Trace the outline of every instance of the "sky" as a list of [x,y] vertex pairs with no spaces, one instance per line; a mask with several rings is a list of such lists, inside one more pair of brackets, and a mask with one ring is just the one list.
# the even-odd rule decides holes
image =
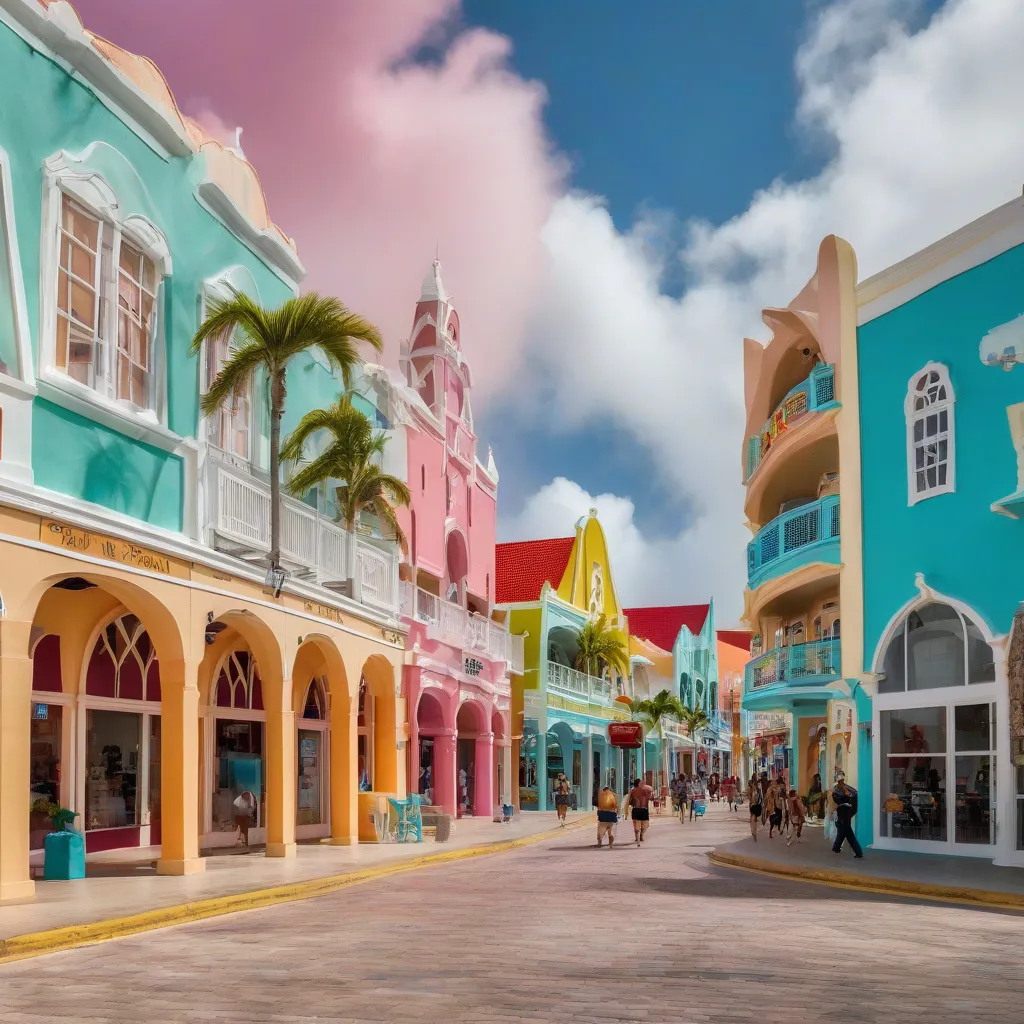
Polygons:
[[86,27],[156,61],[184,110],[227,138],[241,125],[243,149],[260,174],[275,221],[296,240],[310,287],[332,292],[380,324],[394,361],[429,261],[438,250],[463,324],[463,346],[474,370],[474,414],[500,468],[499,534],[504,539],[570,535],[576,518],[595,506],[608,534],[617,587],[626,606],[715,600],[719,626],[735,624],[742,608],[747,531],[742,516],[742,338],[768,339],[759,311],[791,300],[813,274],[819,240],[833,232],[852,242],[864,278],[1022,193],[1024,153],[1017,100],[1024,90],[1024,5],[1015,0],[731,0],[729,4],[550,0],[178,0],[173,4],[128,4],[121,0],[77,0]]

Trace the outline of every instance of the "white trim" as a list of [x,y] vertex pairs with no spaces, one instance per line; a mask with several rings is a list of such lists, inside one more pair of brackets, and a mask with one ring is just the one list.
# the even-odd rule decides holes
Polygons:
[[860,283],[856,291],[859,327],[887,313],[940,284],[1024,243],[1024,197],[1019,197],[986,214],[935,243]]
[[10,271],[16,347],[20,366],[9,376],[30,388],[34,385],[34,375],[32,363],[32,348],[22,267],[15,220],[13,186],[9,156],[6,150],[0,145],[0,221],[0,230],[7,240],[7,256]]
[[[909,378],[904,404],[906,428],[908,494],[908,507],[921,501],[948,493],[955,493],[955,394],[947,367],[943,364],[930,361]],[[942,440],[946,441],[947,449],[944,463],[936,462],[936,486],[927,487],[927,465],[923,468],[926,475],[926,488],[919,491],[917,483],[916,453],[918,448],[926,449],[929,444],[926,428],[927,418],[933,415],[937,417],[944,411],[947,415],[947,428],[944,435],[940,429],[931,443],[937,446]],[[927,396],[932,387],[945,389],[946,397],[935,401],[921,409],[916,408],[917,402],[923,398],[927,401]],[[914,429],[918,422],[922,423],[923,439],[918,443],[914,437]],[[944,464],[946,468],[946,483],[938,483],[938,467]],[[934,384],[927,379],[934,374],[939,378]]]

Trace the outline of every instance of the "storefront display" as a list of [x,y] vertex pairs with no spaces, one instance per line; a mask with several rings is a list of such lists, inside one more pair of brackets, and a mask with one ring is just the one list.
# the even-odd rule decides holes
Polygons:
[[143,715],[139,714],[89,708],[86,713],[85,829],[97,830],[139,825],[138,777]]
[[217,719],[215,727],[216,771],[213,804],[213,831],[218,832],[233,832],[238,828],[236,802],[244,793],[252,794],[255,806],[251,813],[250,828],[263,827],[265,817],[264,723],[257,721],[237,721]]
[[298,735],[299,783],[297,802],[297,824],[302,825],[322,824],[322,780],[321,769],[322,747],[322,734],[318,731],[300,729]]
[[42,849],[45,837],[52,829],[51,816],[60,805],[61,735],[63,708],[55,704],[34,703],[31,724],[30,747],[30,781],[31,793],[30,816],[30,849]]

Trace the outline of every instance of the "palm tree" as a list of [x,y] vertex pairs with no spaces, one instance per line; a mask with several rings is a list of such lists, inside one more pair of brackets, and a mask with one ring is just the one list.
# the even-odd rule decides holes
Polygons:
[[702,709],[692,709],[687,706],[683,706],[679,719],[686,725],[688,734],[696,745],[698,733],[709,726],[712,722]]
[[668,752],[664,747],[663,723],[666,718],[674,718],[681,719],[685,710],[677,695],[666,688],[657,693],[655,697],[631,702],[631,709],[633,716],[642,722],[646,733],[656,733],[662,744],[664,761],[667,763]]
[[410,492],[402,480],[381,470],[378,460],[387,445],[387,435],[382,431],[375,431],[369,420],[353,403],[351,392],[346,392],[328,409],[311,411],[304,416],[285,443],[280,455],[287,460],[300,460],[311,437],[323,430],[328,436],[328,444],[321,454],[304,464],[289,481],[289,490],[298,496],[331,480],[345,481],[336,490],[340,519],[352,533],[360,512],[365,509],[390,527],[404,551],[408,545],[396,514],[396,506],[408,506],[411,500]]
[[347,309],[338,299],[311,293],[289,299],[276,309],[265,309],[247,295],[236,291],[231,298],[211,301],[205,319],[194,336],[190,351],[197,356],[204,344],[218,338],[240,336],[240,343],[231,353],[200,401],[203,414],[209,416],[250,385],[257,370],[265,371],[269,388],[270,412],[270,467],[271,511],[270,568],[279,566],[281,507],[279,467],[281,424],[287,393],[287,366],[296,355],[318,349],[326,356],[333,371],[339,375],[346,389],[350,388],[353,371],[360,362],[358,344],[363,341],[379,353],[384,348],[380,332],[371,322]]
[[629,672],[629,657],[626,643],[618,633],[607,626],[607,616],[602,615],[595,619],[589,619],[584,625],[577,638],[577,654],[575,660],[575,668],[589,675],[598,676],[606,667],[616,671],[622,676],[627,676]]

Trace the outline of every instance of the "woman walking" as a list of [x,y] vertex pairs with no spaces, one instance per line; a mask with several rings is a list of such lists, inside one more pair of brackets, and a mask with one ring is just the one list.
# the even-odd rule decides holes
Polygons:
[[746,796],[749,810],[751,835],[756,843],[757,840],[757,832],[763,809],[764,794],[756,775],[752,775],[747,787]]
[[563,773],[559,773],[555,785],[555,802],[558,820],[562,828],[566,826],[566,817],[571,801],[571,788],[567,778]]

